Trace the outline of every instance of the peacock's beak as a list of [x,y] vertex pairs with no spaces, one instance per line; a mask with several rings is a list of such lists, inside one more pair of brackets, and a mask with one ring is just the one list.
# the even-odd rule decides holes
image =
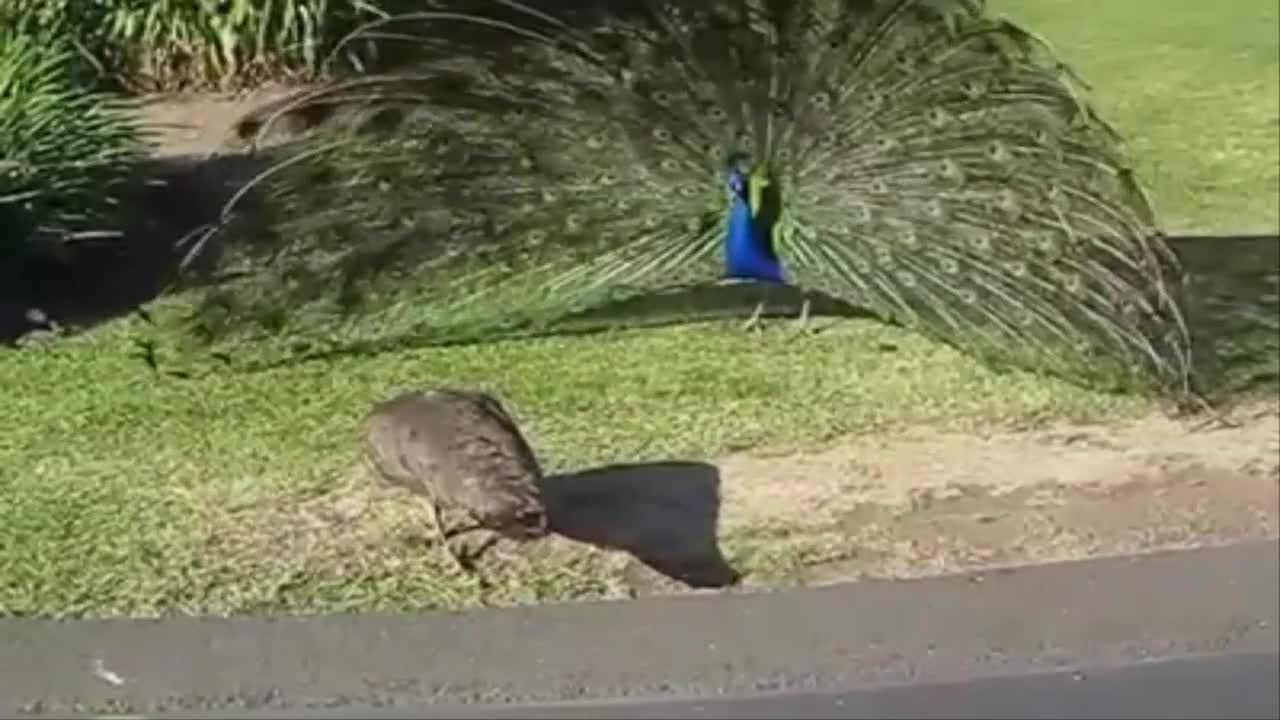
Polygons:
[[749,195],[748,204],[753,217],[757,216],[761,210],[763,191],[769,184],[769,180],[767,174],[760,167],[756,167],[752,171],[749,177]]

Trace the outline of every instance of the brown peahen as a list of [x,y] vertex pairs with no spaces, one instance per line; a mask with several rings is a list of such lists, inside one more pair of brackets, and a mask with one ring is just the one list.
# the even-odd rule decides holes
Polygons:
[[1111,387],[1140,385],[1180,394],[1190,389],[1191,344],[1182,309],[1183,275],[1113,129],[1083,100],[1078,80],[1033,33],[988,13],[981,0],[633,0],[613,2],[518,2],[514,0],[439,0],[365,28],[351,39],[410,42],[414,59],[409,71],[354,76],[300,99],[296,107],[337,102],[366,107],[380,121],[399,113],[390,129],[324,132],[300,144],[270,179],[282,233],[309,243],[277,254],[274,267],[217,296],[224,327],[240,331],[263,306],[286,308],[271,317],[271,334],[317,327],[330,338],[357,326],[445,336],[459,328],[536,327],[605,303],[726,278],[788,284],[841,299],[990,360]]
[[[449,538],[484,528],[506,537],[525,540],[541,537],[547,533],[547,517],[539,486],[542,476],[540,464],[514,421],[495,397],[482,392],[444,389],[428,392],[407,392],[376,404],[365,420],[365,457],[381,480],[427,498],[434,530],[442,547],[460,567],[466,567],[449,543]],[[473,523],[449,530],[445,523],[445,512],[461,510]]]

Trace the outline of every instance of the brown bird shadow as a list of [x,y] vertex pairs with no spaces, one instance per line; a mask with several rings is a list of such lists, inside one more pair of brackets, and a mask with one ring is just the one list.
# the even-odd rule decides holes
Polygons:
[[723,557],[716,538],[720,504],[720,478],[718,469],[710,464],[691,462],[666,462],[609,466],[544,478],[542,489],[550,530],[567,538],[609,549],[625,551],[659,573],[696,588],[718,588],[734,585],[741,576]]

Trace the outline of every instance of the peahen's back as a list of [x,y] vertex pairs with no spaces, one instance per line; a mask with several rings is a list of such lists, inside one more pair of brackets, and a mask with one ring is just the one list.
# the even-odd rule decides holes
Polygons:
[[515,423],[496,398],[482,392],[445,389],[427,392],[407,392],[376,404],[365,420],[365,453],[373,469],[384,481],[427,497],[441,508],[457,508],[467,513],[483,527],[515,536],[538,536],[546,531],[546,515],[539,484],[543,474],[535,455]]
[[830,294],[990,359],[1113,386],[1139,383],[1181,393],[1188,389],[1192,352],[1181,309],[1182,275],[1112,129],[1085,104],[1070,73],[1030,33],[987,14],[975,0],[657,0],[566,4],[437,0],[424,11],[368,28],[366,36],[411,38],[420,57],[411,72],[356,81],[328,89],[315,100],[367,100],[421,109],[390,134],[340,136],[328,155],[316,150],[276,195],[296,232],[332,249],[319,270],[314,255],[297,261],[313,274],[345,273],[343,283],[270,282],[278,300],[303,287],[322,288],[320,311],[296,314],[297,327],[327,312],[336,318],[361,306],[385,325],[425,334],[469,323],[542,322],[610,300],[720,277],[728,207],[724,175],[731,162],[750,174],[750,210],[779,254],[789,283]]

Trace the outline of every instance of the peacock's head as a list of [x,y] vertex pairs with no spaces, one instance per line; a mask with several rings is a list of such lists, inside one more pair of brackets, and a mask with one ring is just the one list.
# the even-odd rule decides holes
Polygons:
[[735,154],[729,157],[726,168],[726,181],[728,189],[735,199],[748,200],[749,175],[751,170],[749,157],[742,154]]

